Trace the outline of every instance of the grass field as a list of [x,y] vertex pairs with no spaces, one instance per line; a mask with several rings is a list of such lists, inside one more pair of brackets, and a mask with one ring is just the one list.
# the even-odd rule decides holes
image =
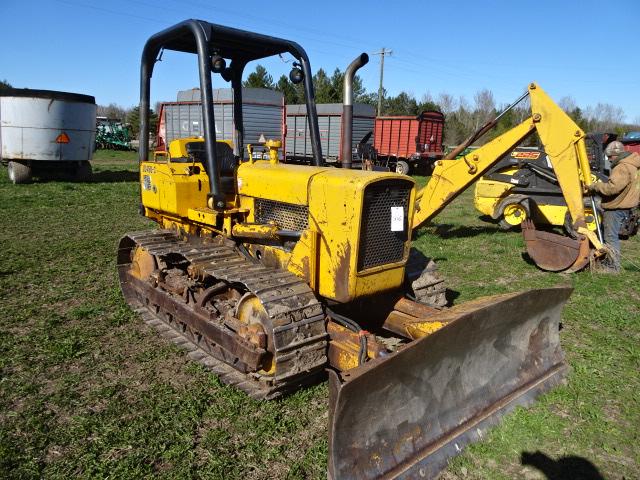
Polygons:
[[[156,336],[124,303],[119,290],[115,267],[116,244],[123,232],[153,227],[137,213],[138,195],[135,154],[97,152],[92,183],[46,182],[20,186],[9,185],[5,168],[0,173],[1,230],[0,291],[0,478],[212,478],[217,479],[326,478],[327,388],[323,383],[279,401],[259,403],[220,383],[212,374],[188,361],[183,353]],[[505,233],[479,220],[467,192],[417,236],[417,247],[437,260],[451,288],[459,294],[456,304],[483,295],[568,283],[576,288],[565,310],[561,338],[571,369],[567,384],[544,396],[534,407],[511,414],[481,442],[472,446],[443,473],[443,479],[576,478],[639,479],[640,463],[640,269],[640,237],[623,242],[625,272],[616,276],[585,273],[566,275],[543,273],[522,259],[523,244],[520,233]]]

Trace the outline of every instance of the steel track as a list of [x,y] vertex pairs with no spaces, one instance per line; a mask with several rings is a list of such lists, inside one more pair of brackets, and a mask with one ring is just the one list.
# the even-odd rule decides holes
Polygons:
[[[307,284],[292,273],[252,262],[231,246],[193,243],[168,229],[128,233],[121,239],[118,254],[118,268],[122,291],[128,303],[145,321],[174,343],[187,351],[190,358],[217,374],[223,383],[235,386],[256,399],[271,399],[315,381],[327,365],[327,338],[323,308]],[[232,333],[216,318],[210,318],[206,325],[194,323],[190,317],[197,317],[197,313],[188,311],[182,298],[134,278],[130,273],[132,253],[138,246],[160,260],[179,255],[198,271],[201,278],[210,277],[212,281],[222,281],[230,285],[241,285],[259,299],[267,313],[270,324],[266,330],[272,332],[273,357],[276,371],[271,375],[252,370],[235,354],[239,350],[248,351],[247,342],[240,337],[232,338],[234,343],[215,341],[222,334],[229,338]]]

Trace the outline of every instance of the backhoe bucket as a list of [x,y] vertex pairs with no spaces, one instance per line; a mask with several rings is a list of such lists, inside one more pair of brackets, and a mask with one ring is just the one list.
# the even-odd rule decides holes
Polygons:
[[531,220],[525,220],[521,226],[526,246],[527,252],[529,256],[537,266],[543,270],[555,272],[563,271],[574,272],[580,270],[589,264],[590,248],[589,240],[580,234],[577,240],[566,236],[544,231],[536,230],[535,226]]
[[526,405],[561,381],[567,369],[559,340],[559,325],[562,309],[572,290],[567,286],[482,298],[436,314],[449,324],[432,334],[412,342],[386,357],[380,357],[341,375],[330,370],[329,479],[432,478],[467,444],[482,438],[485,430],[518,405]]

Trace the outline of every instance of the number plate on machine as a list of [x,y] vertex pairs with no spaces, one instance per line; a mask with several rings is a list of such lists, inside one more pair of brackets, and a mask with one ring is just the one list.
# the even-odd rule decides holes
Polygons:
[[400,232],[404,230],[404,207],[391,207],[391,232]]

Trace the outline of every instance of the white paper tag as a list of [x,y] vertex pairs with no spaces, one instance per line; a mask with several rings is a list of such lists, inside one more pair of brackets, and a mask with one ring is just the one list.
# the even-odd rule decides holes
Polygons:
[[404,230],[404,207],[391,207],[391,232],[400,232]]

